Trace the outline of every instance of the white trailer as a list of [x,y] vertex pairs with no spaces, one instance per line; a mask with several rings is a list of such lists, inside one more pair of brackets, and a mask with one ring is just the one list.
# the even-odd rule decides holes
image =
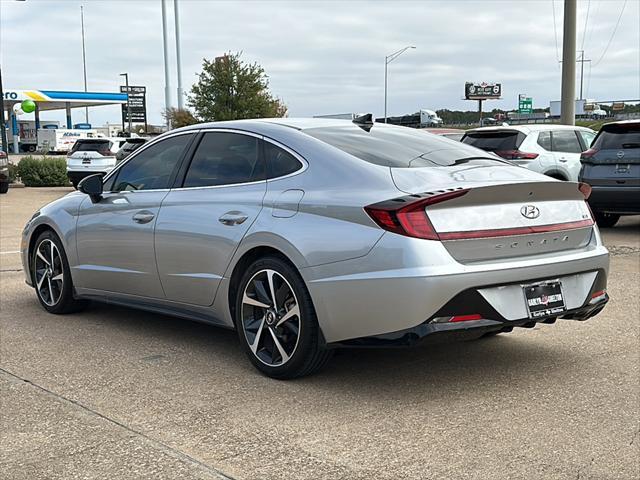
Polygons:
[[[19,150],[25,152],[32,152],[36,151],[38,142],[37,143],[36,125],[34,120],[18,120],[17,122],[19,142]],[[40,121],[40,129],[52,129],[59,128],[61,122],[57,121]],[[12,128],[8,128],[7,131],[8,141],[10,144],[14,142],[14,137]]]
[[38,132],[38,139],[37,150],[49,153],[67,153],[73,146],[78,139],[85,138],[99,138],[103,137],[94,130],[84,129],[40,129]]

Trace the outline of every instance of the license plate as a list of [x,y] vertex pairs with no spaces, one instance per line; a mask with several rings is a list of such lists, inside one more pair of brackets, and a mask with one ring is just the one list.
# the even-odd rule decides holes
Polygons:
[[556,315],[566,310],[561,284],[560,282],[546,282],[537,284],[523,286],[525,299],[530,318],[538,318]]

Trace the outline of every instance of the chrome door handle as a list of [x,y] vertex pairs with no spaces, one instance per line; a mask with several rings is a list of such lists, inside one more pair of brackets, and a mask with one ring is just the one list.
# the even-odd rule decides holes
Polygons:
[[145,224],[150,222],[154,219],[155,215],[152,212],[144,210],[133,215],[132,219],[137,223],[141,224]]
[[228,226],[232,226],[237,224],[241,224],[247,220],[248,216],[242,212],[232,211],[233,212],[228,212],[223,215],[219,218],[220,223]]

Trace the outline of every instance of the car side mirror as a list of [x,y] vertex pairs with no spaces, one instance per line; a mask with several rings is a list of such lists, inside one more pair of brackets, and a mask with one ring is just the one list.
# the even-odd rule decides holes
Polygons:
[[95,203],[99,202],[102,198],[103,188],[103,179],[101,174],[97,174],[86,177],[79,182],[78,186],[78,190],[83,193],[90,197],[92,202]]

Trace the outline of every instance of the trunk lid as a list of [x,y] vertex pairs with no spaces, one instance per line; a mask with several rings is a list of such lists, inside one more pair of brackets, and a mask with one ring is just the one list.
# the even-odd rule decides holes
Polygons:
[[590,243],[593,229],[591,216],[583,194],[579,191],[577,183],[557,181],[518,167],[498,166],[463,167],[459,165],[445,168],[392,169],[392,176],[399,189],[411,194],[439,194],[458,189],[470,189],[462,196],[426,207],[427,215],[445,247],[453,257],[461,263],[488,262],[509,258],[546,254],[584,248]]

